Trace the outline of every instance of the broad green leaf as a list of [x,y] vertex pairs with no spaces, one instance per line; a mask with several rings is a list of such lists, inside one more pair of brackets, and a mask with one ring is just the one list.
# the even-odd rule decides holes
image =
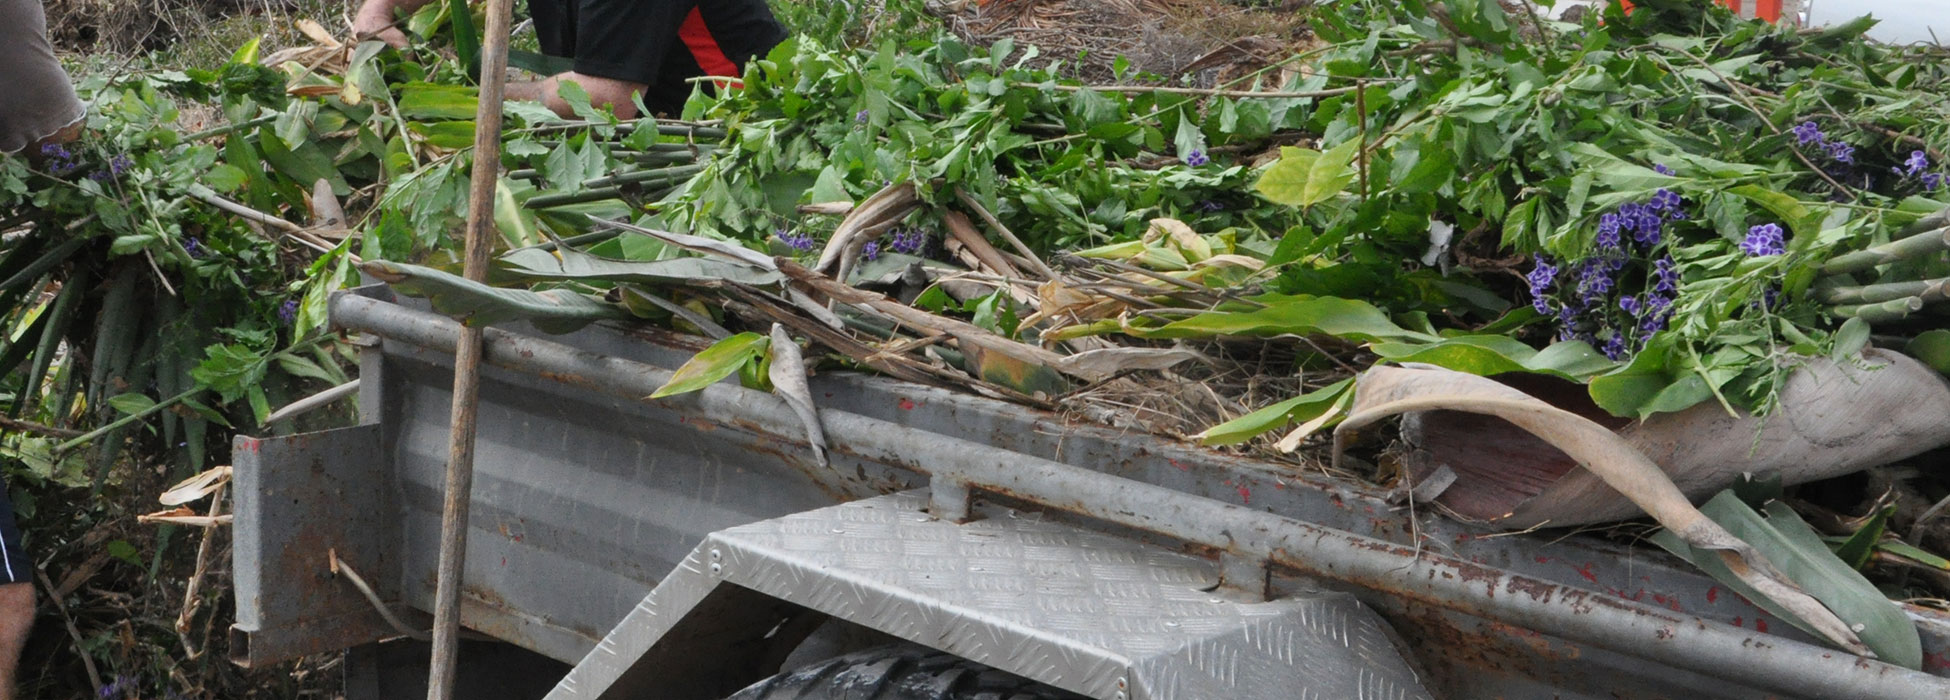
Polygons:
[[770,337],[750,332],[744,332],[720,340],[696,355],[677,369],[666,383],[648,397],[657,398],[696,391],[730,376],[753,359],[761,356],[770,346]]
[[497,259],[498,266],[521,277],[534,279],[648,283],[652,284],[736,282],[757,286],[775,285],[783,279],[780,273],[729,260],[698,257],[682,257],[653,261],[612,260],[570,249],[558,248],[555,252],[529,248],[513,251]]
[[479,327],[512,320],[527,320],[546,333],[567,333],[599,320],[628,318],[628,312],[620,307],[603,303],[568,289],[555,289],[541,292],[495,288],[435,269],[401,263],[368,260],[358,267],[367,274],[404,292],[428,298],[435,311],[455,318],[470,326]]
[[504,176],[497,178],[493,212],[494,224],[510,248],[518,249],[542,243],[541,235],[536,230],[532,212],[521,207],[517,201],[508,179]]
[[1377,343],[1369,348],[1382,358],[1395,363],[1424,363],[1481,376],[1490,376],[1511,372],[1541,373],[1577,381],[1616,368],[1617,364],[1581,341],[1568,341],[1555,344],[1540,352],[1521,342],[1504,335],[1483,334],[1452,337],[1433,343]]
[[478,105],[477,90],[465,86],[422,83],[408,83],[400,88],[398,107],[402,117],[413,120],[466,120],[475,118]]
[[281,353],[274,358],[281,370],[288,374],[295,376],[312,378],[328,382],[336,382],[337,378],[316,363],[306,358]]
[[1868,346],[1870,339],[1870,325],[1860,317],[1847,319],[1832,337],[1833,347],[1830,353],[1830,359],[1841,362],[1855,356]]
[[1936,329],[1923,332],[1910,341],[1905,349],[1907,353],[1940,372],[1946,374],[1950,374],[1950,330]]
[[1242,443],[1267,432],[1283,428],[1290,424],[1314,419],[1329,410],[1353,385],[1353,379],[1346,379],[1308,393],[1274,404],[1212,427],[1195,436],[1206,446],[1218,446]]
[[152,408],[157,402],[146,395],[138,393],[125,393],[106,399],[109,406],[121,413],[127,415],[132,415]]
[[226,163],[217,165],[201,178],[201,182],[217,192],[224,193],[232,192],[243,185],[249,176],[240,167]]
[[1434,342],[1441,338],[1399,327],[1381,311],[1367,302],[1333,297],[1288,297],[1273,301],[1264,308],[1247,312],[1210,312],[1174,322],[1144,333],[1142,337],[1167,338],[1230,336],[1263,336],[1324,334],[1357,341],[1405,341]]
[[[1792,582],[1856,630],[1857,636],[1884,662],[1912,669],[1920,668],[1922,652],[1918,632],[1899,607],[1830,550],[1815,531],[1780,500],[1767,504],[1765,518],[1728,491],[1723,491],[1700,508],[1705,515],[1754,548]],[[1653,534],[1651,541],[1697,566],[1762,609],[1811,633],[1806,623],[1775,602],[1745,584],[1727,567],[1718,552],[1693,548],[1668,531]]]
[[1855,570],[1861,570],[1866,566],[1887,529],[1888,520],[1895,511],[1895,505],[1890,505],[1878,510],[1870,516],[1864,524],[1835,548],[1836,555]]
[[426,143],[439,148],[453,150],[463,149],[472,147],[475,133],[475,120],[463,120],[461,121],[408,122],[408,129],[424,138]]
[[1349,140],[1324,153],[1296,147],[1281,147],[1281,159],[1266,170],[1255,185],[1256,189],[1269,200],[1289,206],[1304,207],[1323,201],[1341,192],[1357,176],[1350,164],[1361,146],[1358,140]]

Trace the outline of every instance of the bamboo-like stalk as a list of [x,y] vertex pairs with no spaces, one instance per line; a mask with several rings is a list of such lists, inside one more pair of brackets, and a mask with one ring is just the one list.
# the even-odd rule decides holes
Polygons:
[[1828,313],[1841,318],[1858,318],[1871,324],[1899,321],[1922,309],[1925,302],[1919,297],[1908,297],[1870,304],[1831,306]]
[[[613,199],[617,199],[623,196],[625,187],[614,186],[565,194],[538,196],[527,201],[524,206],[529,209],[538,210]],[[674,187],[667,187],[648,192],[643,196],[648,199],[660,198],[674,189]]]
[[1950,225],[1925,231],[1881,245],[1839,256],[1831,260],[1823,266],[1821,272],[1825,275],[1836,275],[1865,270],[1884,264],[1950,249]]
[[1818,291],[1820,300],[1825,304],[1838,305],[1855,305],[1881,302],[1908,297],[1921,297],[1926,302],[1941,301],[1944,296],[1945,284],[1950,282],[1950,278],[1939,278],[1928,280],[1903,281],[1857,286],[1840,286]]

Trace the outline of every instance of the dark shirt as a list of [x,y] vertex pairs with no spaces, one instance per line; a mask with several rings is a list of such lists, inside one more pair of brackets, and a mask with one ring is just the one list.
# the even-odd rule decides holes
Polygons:
[[737,77],[748,60],[769,51],[788,35],[762,0],[530,0],[530,10],[544,54],[573,58],[576,73],[647,85],[643,101],[654,112],[677,113],[693,89],[688,79],[708,75]]

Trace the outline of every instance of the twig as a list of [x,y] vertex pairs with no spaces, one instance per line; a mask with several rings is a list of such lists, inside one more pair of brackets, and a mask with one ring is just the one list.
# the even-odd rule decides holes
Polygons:
[[181,140],[186,143],[192,142],[213,136],[222,135],[259,126],[270,123],[276,119],[278,115],[272,114],[241,122],[196,132],[183,136]]
[[[1739,84],[1721,73],[1703,59],[1683,50],[1669,49],[1686,57],[1699,65],[1729,87],[1729,93],[1758,118],[1776,136],[1784,132],[1773,123],[1766,113],[1758,109]],[[1797,148],[1789,148],[1795,157],[1833,187],[1840,194],[1846,197],[1852,203],[1858,200],[1855,194],[1815,164]]]
[[36,575],[54,606],[75,645],[76,654],[81,658],[86,673],[96,696],[100,696],[103,685],[99,672],[85,646],[83,637],[75,624],[66,607],[63,597],[52,584],[43,569],[36,567]]
[[294,402],[268,415],[261,424],[266,426],[316,409],[336,401],[357,391],[360,385],[360,379],[353,380],[325,390]]
[[29,433],[56,438],[72,438],[85,434],[81,431],[44,425],[0,415],[0,429],[11,431]]
[[[213,549],[213,542],[220,528],[211,527],[205,529],[198,548],[194,570],[186,585],[182,609],[175,624],[175,629],[187,654],[186,659],[195,660],[208,648],[200,648],[189,639],[189,632],[192,619],[201,606],[199,596],[201,585],[208,571]],[[225,484],[219,483],[212,492],[208,516],[214,520],[222,514]]]
[[388,624],[399,634],[423,642],[431,640],[431,636],[427,631],[415,629],[405,624],[376,594],[363,578],[347,563],[337,557],[335,549],[328,549],[328,565],[333,576],[342,577],[361,593]]
[[963,204],[971,209],[992,229],[1014,247],[1019,254],[1029,262],[1033,270],[1048,280],[1056,280],[1061,277],[1038,256],[1018,237],[993,214],[963,188],[958,185],[955,189],[956,196]]
[[1011,82],[1012,87],[1047,89],[1070,92],[1086,91],[1113,92],[1128,94],[1160,93],[1222,97],[1288,99],[1332,97],[1357,91],[1358,87],[1347,87],[1308,91],[1283,92],[1156,86],[1078,85],[1069,85],[1023,82]]
[[[223,197],[204,186],[194,184],[185,189],[192,197],[221,210],[237,215],[249,221],[281,230],[296,240],[322,254],[330,252],[336,246],[320,238],[305,227],[277,216],[251,208]],[[359,256],[348,251],[344,254],[355,263],[362,262]]]
[[203,387],[197,387],[156,403],[149,407],[61,443],[53,449],[54,454],[59,455],[119,429],[125,426],[145,419],[150,416],[193,396],[203,391]]

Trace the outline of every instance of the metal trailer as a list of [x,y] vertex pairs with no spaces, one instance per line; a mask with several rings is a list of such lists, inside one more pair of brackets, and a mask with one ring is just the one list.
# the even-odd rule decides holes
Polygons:
[[[783,669],[888,641],[986,667],[1101,700],[1245,698],[1950,698],[1950,615],[1908,606],[1926,649],[1923,673],[1855,657],[1820,645],[1664,552],[1553,532],[1498,534],[1417,510],[1375,487],[1110,429],[1004,403],[873,376],[828,372],[812,382],[831,446],[831,466],[815,464],[794,414],[776,397],[723,382],[691,395],[644,401],[702,341],[655,330],[604,325],[554,337],[517,325],[487,331],[475,488],[460,621],[481,640],[463,649],[459,698],[722,698]],[[333,298],[331,320],[362,346],[359,426],[235,442],[234,660],[247,666],[346,648],[347,700],[421,697],[425,650],[401,635],[425,626],[434,591],[455,322],[374,286]]]

